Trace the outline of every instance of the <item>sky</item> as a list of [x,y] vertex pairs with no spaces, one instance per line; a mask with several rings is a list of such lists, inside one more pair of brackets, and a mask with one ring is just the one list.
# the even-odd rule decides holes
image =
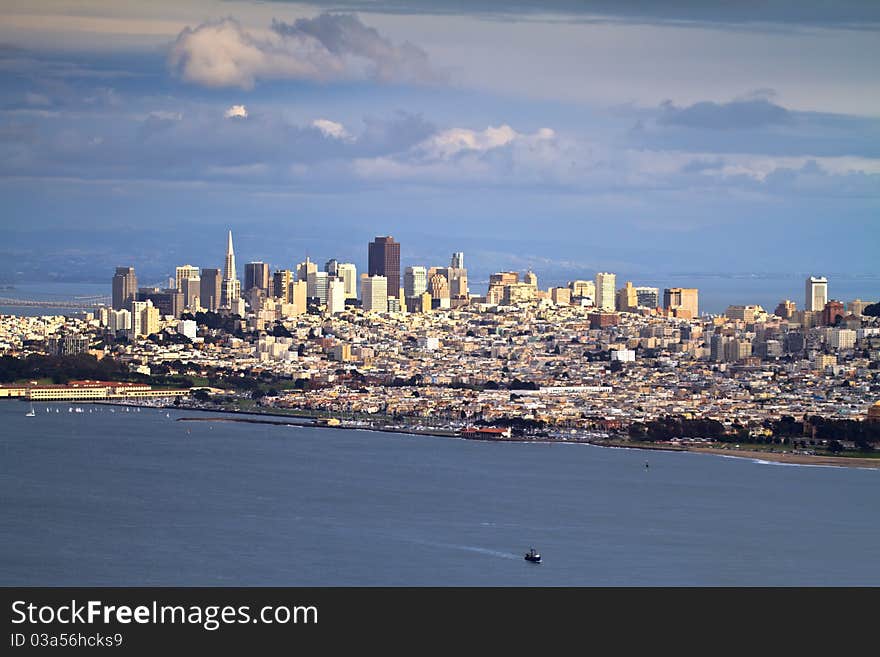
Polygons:
[[151,1],[0,0],[0,191],[3,201],[0,282],[41,279],[103,280],[116,265],[135,265],[143,279],[161,279],[177,265],[221,266],[227,228],[234,231],[238,261],[263,260],[278,268],[333,257],[365,266],[367,241],[389,233],[403,244],[402,264],[444,265],[453,251],[464,251],[474,280],[500,269],[533,269],[544,282],[560,282],[614,270],[622,279],[687,281],[688,276],[811,273],[879,281],[880,209],[880,3],[752,0],[737,3],[633,0],[465,1],[388,0],[301,3],[233,0]]

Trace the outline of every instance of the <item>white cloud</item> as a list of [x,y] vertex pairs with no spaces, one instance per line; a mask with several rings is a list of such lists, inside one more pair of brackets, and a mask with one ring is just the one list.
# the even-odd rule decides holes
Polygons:
[[552,140],[555,136],[554,131],[548,128],[543,128],[532,135],[519,133],[508,125],[504,124],[498,127],[489,126],[484,131],[478,131],[462,128],[454,128],[442,131],[425,140],[415,148],[417,152],[429,159],[447,159],[459,154],[468,152],[475,153],[485,152],[515,143],[535,143]]
[[351,136],[344,125],[327,119],[317,119],[312,122],[312,126],[316,128],[326,136],[336,139],[343,140],[350,140]]
[[300,19],[291,24],[275,21],[269,30],[257,31],[245,29],[237,20],[231,18],[203,23],[194,28],[188,27],[181,31],[170,50],[168,60],[170,68],[184,80],[210,87],[238,87],[250,90],[258,80],[281,79],[322,81],[345,79],[373,79],[384,82],[434,82],[441,78],[430,66],[425,52],[409,42],[396,45],[372,28],[365,26],[356,16],[343,14],[323,14],[313,19]]
[[233,118],[241,118],[243,119],[248,117],[248,111],[244,105],[234,105],[225,110],[224,117],[228,119]]

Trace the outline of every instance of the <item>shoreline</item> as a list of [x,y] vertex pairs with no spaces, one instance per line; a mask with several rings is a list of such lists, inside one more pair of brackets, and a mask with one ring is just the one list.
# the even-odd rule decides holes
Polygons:
[[[84,400],[79,402],[69,401],[48,403],[89,404],[132,407],[183,412],[196,412],[214,415],[223,414],[253,416],[248,418],[194,418],[180,417],[175,421],[220,421],[327,429],[342,429],[371,431],[419,436],[450,437],[483,442],[506,443],[586,444],[598,447],[652,451],[685,452],[782,464],[869,469],[880,469],[880,458],[816,455],[734,448],[657,445],[653,443],[631,443],[610,439],[600,439],[577,436],[565,439],[516,437],[506,438],[464,438],[457,430],[435,428],[422,430],[406,427],[372,426],[362,426],[343,422],[338,425],[319,424],[316,416],[271,412],[260,412],[236,410],[195,408],[170,404],[155,406],[120,401]],[[264,416],[270,418],[284,418],[289,421],[258,419]]]

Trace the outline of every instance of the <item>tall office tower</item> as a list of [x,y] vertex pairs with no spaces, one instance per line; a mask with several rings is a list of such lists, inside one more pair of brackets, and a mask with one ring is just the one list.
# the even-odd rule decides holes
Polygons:
[[345,311],[345,284],[343,280],[338,278],[334,278],[329,280],[327,292],[327,312],[330,314],[337,314]]
[[641,307],[654,309],[658,307],[660,302],[658,288],[637,286],[635,289],[637,300],[637,305]]
[[329,280],[327,272],[323,272],[313,271],[308,274],[307,279],[307,296],[311,299],[317,299],[320,305],[326,305],[327,301],[328,287]]
[[352,263],[339,263],[337,266],[337,276],[343,280],[345,285],[345,293],[346,299],[356,299],[358,295],[357,284],[357,273],[356,266]]
[[427,272],[424,266],[411,266],[406,268],[404,275],[404,293],[406,298],[420,297],[427,289]]
[[783,319],[791,319],[796,311],[796,305],[794,301],[786,299],[779,303],[774,311],[775,315]]
[[450,293],[448,281],[443,274],[437,273],[432,276],[430,280],[430,292],[433,300],[440,301],[440,307],[448,308],[449,306]]
[[192,277],[188,277],[181,280],[181,286],[178,291],[182,294],[184,307],[194,310],[198,309],[201,305],[200,294],[201,296],[201,279],[199,275]]
[[446,269],[446,276],[449,282],[450,290],[450,297],[458,299],[467,299],[469,296],[469,291],[467,274],[467,270],[464,268],[451,267]]
[[183,292],[183,281],[192,278],[199,279],[199,268],[190,265],[176,266],[174,286],[179,291]]
[[528,285],[537,288],[538,284],[538,280],[536,274],[529,269],[523,276],[523,282]]
[[288,302],[292,307],[291,315],[298,315],[307,312],[307,288],[308,286],[306,281],[293,281],[289,283],[287,296]]
[[228,234],[228,240],[223,273],[223,280],[221,286],[221,307],[231,308],[233,304],[240,298],[241,289],[235,266],[235,259],[231,229]]
[[664,291],[664,299],[663,306],[666,311],[672,313],[675,317],[690,318],[695,318],[699,317],[698,308],[698,289],[694,288],[666,288]]
[[338,269],[339,265],[338,261],[334,258],[329,260],[325,263],[324,271],[328,273],[328,275],[334,277],[338,276]]
[[246,292],[254,288],[262,290],[268,297],[270,280],[269,271],[269,265],[260,261],[246,263],[245,267],[244,288]]
[[805,282],[805,310],[815,312],[822,312],[827,302],[828,284],[827,278],[809,276]]
[[638,307],[638,300],[636,290],[630,281],[627,281],[624,287],[619,289],[617,292],[616,307],[618,311],[625,312],[632,312]]
[[457,269],[465,269],[464,260],[464,252],[455,252],[452,256],[451,263],[451,267]]
[[304,262],[298,264],[296,270],[298,281],[308,282],[308,274],[317,272],[317,264],[310,261],[308,255]]
[[368,276],[384,276],[387,282],[387,288],[386,292],[388,297],[398,297],[400,285],[400,244],[394,241],[393,237],[389,236],[375,238],[369,245],[368,254]]
[[595,286],[596,294],[595,305],[602,310],[614,311],[615,307],[616,279],[616,275],[611,273],[601,272],[596,274],[596,282]]
[[376,275],[368,276],[362,277],[362,306],[365,312],[387,312],[388,304],[387,298],[388,281],[385,276]]
[[115,336],[119,331],[127,331],[131,329],[132,319],[132,315],[130,311],[126,309],[120,310],[111,310],[109,315],[108,324],[109,331]]
[[138,287],[134,267],[117,267],[112,282],[112,309],[119,310],[124,308],[137,298],[137,293]]
[[291,302],[289,294],[289,286],[294,280],[293,271],[285,269],[286,270],[279,270],[274,272],[273,277],[273,287],[275,297],[282,300],[282,302],[289,303]]
[[217,268],[203,268],[201,271],[200,292],[199,297],[201,306],[209,311],[214,312],[219,309],[222,291],[222,277],[221,270]]

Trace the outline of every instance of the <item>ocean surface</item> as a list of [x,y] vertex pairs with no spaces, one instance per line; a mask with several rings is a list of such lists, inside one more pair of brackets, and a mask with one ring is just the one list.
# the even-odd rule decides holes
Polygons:
[[[152,409],[139,412],[94,405],[36,405],[37,417],[25,418],[26,402],[0,401],[0,585],[312,585],[880,585],[880,470],[788,466],[698,454],[645,452],[571,444],[504,444],[373,432],[218,422],[219,416]],[[524,562],[523,553],[533,545],[545,556],[541,566]],[[183,416],[208,418],[213,421],[179,422]]]

